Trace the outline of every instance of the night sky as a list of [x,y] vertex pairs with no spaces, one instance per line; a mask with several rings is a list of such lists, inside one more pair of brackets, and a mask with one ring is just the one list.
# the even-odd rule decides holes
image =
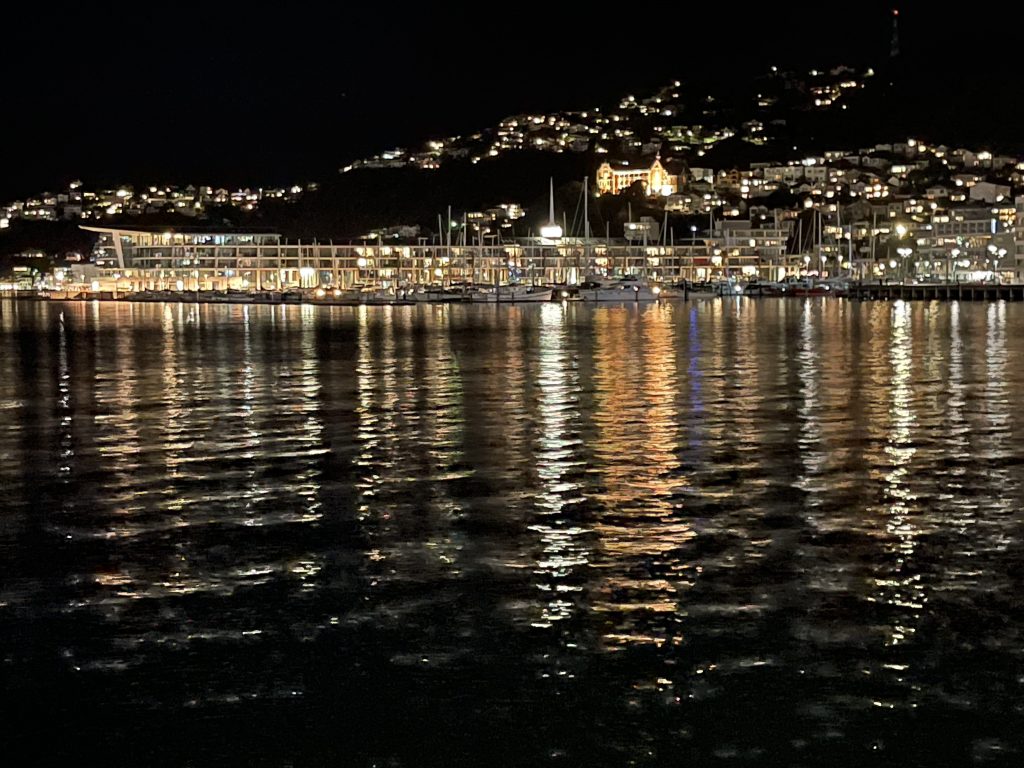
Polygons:
[[[228,9],[84,3],[71,11],[37,3],[28,10],[4,9],[7,34],[1,47],[4,128],[0,142],[0,199],[55,188],[75,176],[94,182],[276,183],[321,179],[352,158],[387,147],[489,125],[506,115],[529,110],[588,107],[679,78],[729,80],[763,72],[771,64],[811,68],[847,63],[864,66],[886,61],[891,23],[891,4],[834,2],[806,7],[792,3],[747,11],[734,4],[712,4],[709,11],[688,3],[667,12],[655,4],[625,5],[615,12],[573,11],[511,3],[447,10],[432,8],[403,13],[395,4],[376,3],[377,10],[354,10],[341,2],[330,9],[298,11],[285,4]],[[1011,4],[984,3],[962,14],[942,11],[938,3],[901,4],[901,45],[905,65],[919,87],[915,105],[930,122],[971,128],[996,140],[1015,134],[1023,113],[1024,77],[1014,60],[1023,14]]]

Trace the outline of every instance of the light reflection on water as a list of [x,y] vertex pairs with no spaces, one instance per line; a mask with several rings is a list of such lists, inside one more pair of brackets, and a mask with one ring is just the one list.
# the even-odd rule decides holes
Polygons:
[[[499,749],[514,764],[850,764],[878,756],[907,765],[1003,763],[1021,758],[1024,616],[1019,608],[1024,438],[1016,404],[1024,395],[1024,312],[1015,305],[728,300],[659,305],[347,308],[0,303],[0,622],[0,651],[14,723],[56,717],[79,750],[97,749],[99,723],[121,723],[125,765],[145,758],[156,743],[166,764],[229,761],[413,765],[479,762]],[[166,737],[165,722],[176,722],[182,738]]]

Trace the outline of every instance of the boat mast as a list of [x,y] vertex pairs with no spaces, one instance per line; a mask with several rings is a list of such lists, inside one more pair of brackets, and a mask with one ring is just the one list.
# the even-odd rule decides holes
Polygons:
[[642,252],[642,265],[641,270],[643,281],[646,284],[648,277],[648,260],[647,253],[648,237],[647,230],[643,229]]
[[853,277],[854,262],[853,237],[853,223],[851,219],[849,226],[848,254],[849,272],[849,278]]
[[803,262],[802,233],[802,220],[798,214],[797,220],[798,224],[797,241],[797,254],[800,264],[798,264],[798,277],[799,275],[799,271]]
[[836,254],[837,274],[841,276],[842,271],[841,262],[841,243],[843,232],[841,218],[841,209],[839,204],[837,203],[836,211],[837,213],[837,224],[839,231],[839,243],[836,248]]
[[[549,226],[553,228],[556,226],[554,201],[553,180],[553,176],[549,178]],[[542,270],[544,273],[544,278],[547,282],[547,274],[546,265],[543,254],[543,240],[541,241],[542,255]],[[542,227],[541,234],[543,236],[544,232]]]
[[669,236],[670,248],[669,252],[676,267],[677,277],[681,277],[681,272],[678,259],[676,256],[674,241],[674,228],[669,230]]
[[[625,253],[623,267],[624,274],[628,274],[630,268],[629,263],[632,256],[632,239],[626,238],[625,249]],[[628,220],[627,225],[632,224],[632,213],[631,202],[627,203]],[[624,231],[624,235],[632,229],[628,225]]]
[[870,250],[872,271],[873,269],[874,271],[876,255],[876,234],[877,212],[872,211],[872,226],[870,234]]
[[[588,182],[589,176],[585,176],[583,182],[584,208],[584,232],[583,253],[584,269],[589,272],[589,215],[588,204],[589,200],[588,187]],[[578,273],[576,281],[580,282],[580,276]]]
[[614,273],[614,260],[611,248],[610,233],[610,222],[606,220],[606,248],[608,269],[613,276]]
[[817,225],[816,230],[816,245],[818,268],[818,277],[821,278],[822,258],[822,219],[820,211],[816,210],[816,221]]

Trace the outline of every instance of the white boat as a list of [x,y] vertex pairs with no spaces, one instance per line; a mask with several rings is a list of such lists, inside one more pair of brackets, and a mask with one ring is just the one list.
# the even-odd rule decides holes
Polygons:
[[415,302],[434,303],[449,303],[463,300],[463,295],[462,291],[450,288],[435,286],[428,286],[407,290],[404,298]]
[[510,286],[501,286],[493,290],[476,292],[471,295],[471,300],[475,303],[516,303],[539,302],[551,302],[555,291],[549,288],[525,285],[512,285]]
[[657,301],[660,288],[650,285],[647,281],[638,279],[634,277],[627,276],[619,279],[601,279],[581,283],[579,290],[579,299],[584,301],[601,302],[628,302]]
[[770,281],[764,281],[757,279],[750,281],[743,286],[743,294],[746,296],[778,296],[783,294],[783,287],[781,283]]
[[658,287],[657,295],[659,300],[676,300],[685,298],[686,292],[684,286],[678,285],[662,285]]
[[781,283],[783,295],[803,297],[828,295],[832,288],[826,283],[818,281],[811,277],[804,277],[790,276]]
[[702,299],[707,299],[716,298],[722,294],[717,284],[713,283],[696,283],[688,286],[686,292],[687,298],[695,300]]
[[686,297],[692,300],[709,299],[723,296],[738,295],[742,294],[742,287],[726,281],[719,281],[715,282],[710,282],[688,283],[685,290]]
[[734,278],[728,278],[721,281],[717,284],[719,291],[719,295],[724,297],[731,296],[742,296],[744,292],[744,285]]

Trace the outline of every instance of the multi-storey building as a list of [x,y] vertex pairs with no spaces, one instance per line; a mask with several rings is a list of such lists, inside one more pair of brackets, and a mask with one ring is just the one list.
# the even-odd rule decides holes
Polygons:
[[1015,231],[1015,257],[1014,261],[1015,275],[1015,280],[1019,283],[1024,282],[1024,196],[1018,196],[1015,200],[1015,212],[1016,216]]
[[613,168],[609,162],[602,163],[597,172],[597,181],[598,189],[601,194],[619,194],[638,181],[642,183],[645,193],[650,196],[660,195],[665,196],[676,194],[681,186],[681,174],[670,174],[662,164],[660,157],[656,157],[648,168]]

